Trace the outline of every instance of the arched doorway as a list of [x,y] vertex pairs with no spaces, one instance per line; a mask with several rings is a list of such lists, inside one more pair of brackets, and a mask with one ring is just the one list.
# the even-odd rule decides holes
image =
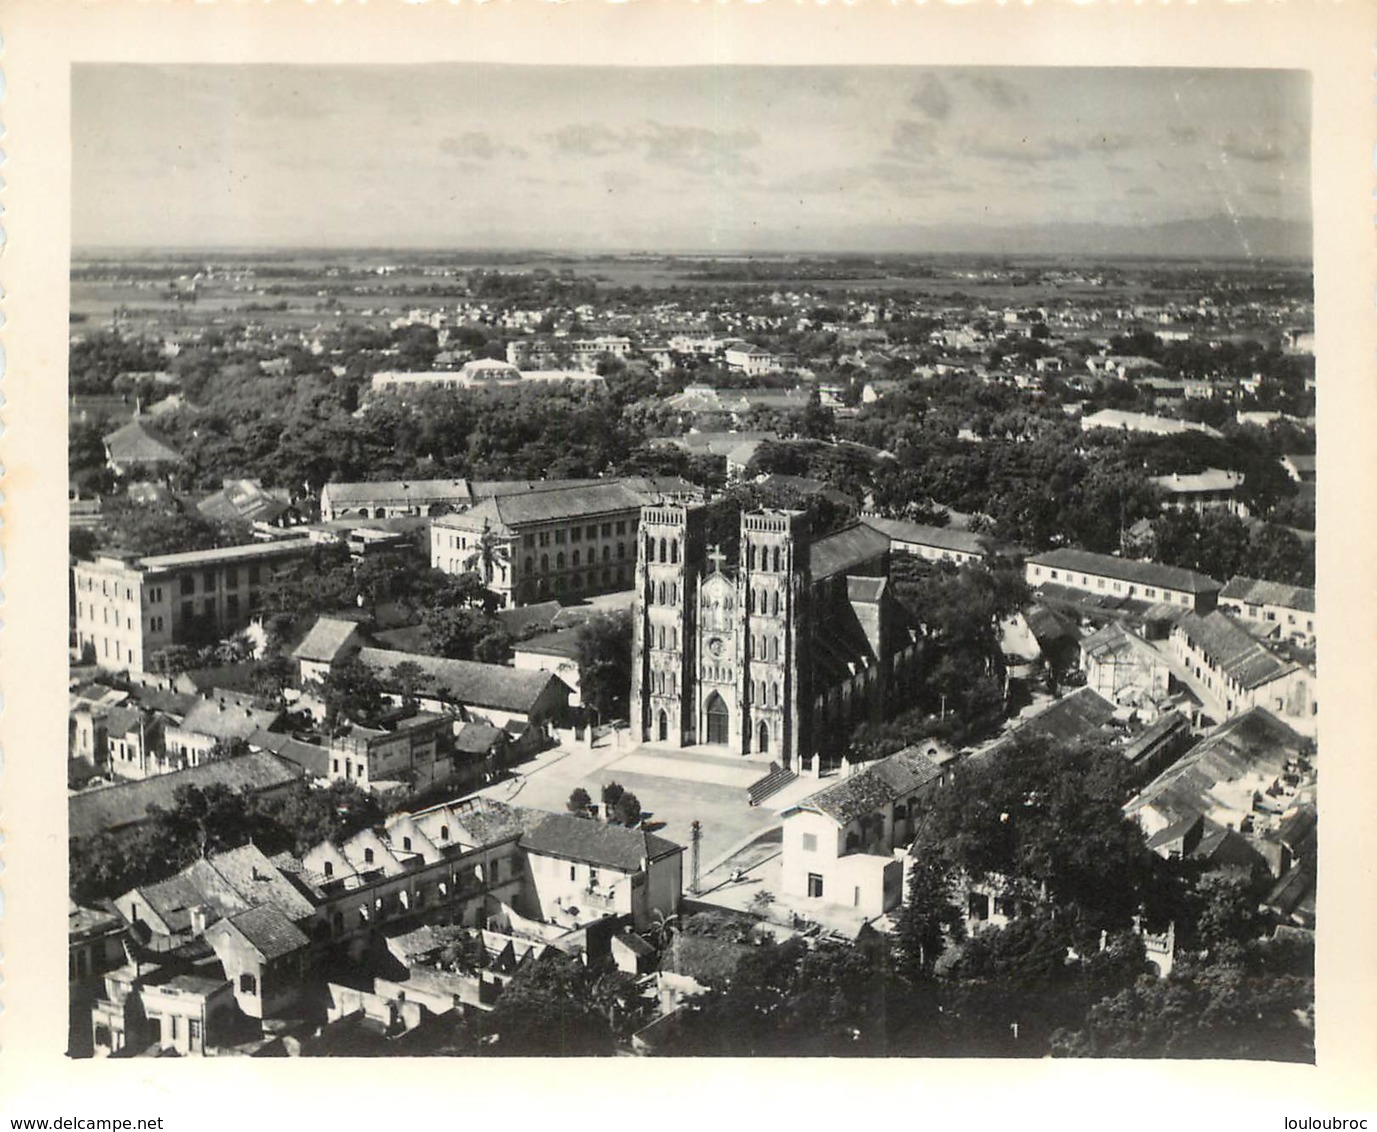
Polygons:
[[709,699],[706,707],[707,727],[707,743],[716,744],[726,745],[729,741],[729,713],[726,705],[719,694],[714,692]]
[[768,722],[761,719],[758,729],[758,751],[761,753],[767,753],[770,748],[770,739]]
[[662,709],[659,713],[658,718],[658,740],[661,742],[666,742],[668,737],[668,719],[666,711]]

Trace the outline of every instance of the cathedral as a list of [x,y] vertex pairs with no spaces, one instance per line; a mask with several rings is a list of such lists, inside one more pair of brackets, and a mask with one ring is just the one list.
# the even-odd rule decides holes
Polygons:
[[631,706],[633,732],[642,741],[679,747],[709,745],[739,754],[767,754],[796,772],[817,772],[840,755],[854,726],[882,719],[911,704],[918,660],[918,634],[909,614],[888,592],[889,537],[860,522],[813,540],[806,511],[773,510],[742,513],[737,562],[705,542],[706,507],[694,504],[658,504],[642,508],[638,542]]

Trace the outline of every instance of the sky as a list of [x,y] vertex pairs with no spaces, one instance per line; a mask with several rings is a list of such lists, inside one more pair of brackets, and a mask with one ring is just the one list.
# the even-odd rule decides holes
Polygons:
[[1301,72],[1144,69],[839,67],[633,68],[442,64],[420,66],[134,65],[81,64],[72,68],[73,242],[76,247],[397,247],[684,251],[911,251],[998,242],[1002,233],[1075,226],[1100,230],[1107,245],[1167,239],[1188,245],[1206,224],[1245,234],[1309,225],[1309,79]]

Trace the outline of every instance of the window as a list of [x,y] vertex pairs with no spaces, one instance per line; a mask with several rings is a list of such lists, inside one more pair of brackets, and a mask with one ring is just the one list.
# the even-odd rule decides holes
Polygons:
[[582,537],[582,527],[575,526],[569,531],[570,541],[576,543],[581,541]]
[[327,860],[323,865],[323,875],[327,878],[333,877],[333,862]]
[[374,850],[370,847],[365,849],[364,854],[364,860],[366,864],[370,864],[374,863]]
[[587,525],[585,532],[586,539],[591,541],[597,537],[597,529],[595,525]]
[[802,848],[804,851],[813,852],[817,850],[817,838],[816,834],[806,833],[802,835]]
[[607,538],[612,536],[612,524],[608,522],[601,524],[600,532],[602,537]]
[[533,547],[535,544],[535,536],[531,533],[527,533],[523,535],[522,543],[524,547],[529,548]]
[[597,886],[598,882],[598,871],[596,867],[590,866],[589,869],[589,887],[592,888]]
[[566,532],[562,529],[554,531],[555,537],[555,543],[558,545],[563,545],[566,540],[565,536]]
[[623,535],[626,533],[626,521],[618,521],[616,524],[616,534]]
[[404,851],[410,851],[412,848],[412,840],[408,837],[403,837],[403,847]]
[[199,1019],[193,1018],[188,1020],[188,1038],[191,1049],[196,1050],[200,1048],[202,1036],[202,1024]]
[[180,593],[184,595],[195,593],[195,580],[192,574],[181,575],[179,581]]
[[340,769],[340,763],[338,759],[333,759],[333,772],[338,774]]
[[573,550],[571,558],[571,565],[577,568],[580,564],[580,550]]
[[239,984],[239,989],[241,993],[253,995],[257,995],[257,982],[256,978],[253,974],[245,972],[240,975]]
[[203,588],[209,591],[216,589],[216,578],[214,569],[207,569],[203,571]]
[[576,881],[576,866],[571,865],[569,871],[569,877],[570,881]]
[[225,580],[226,588],[231,589],[237,589],[239,581],[239,571],[234,566],[226,569]]
[[562,571],[565,567],[565,556],[562,551],[557,553],[556,560],[556,568]]
[[440,839],[446,842],[449,838],[449,830],[447,826],[442,826],[440,829]]
[[809,873],[807,880],[807,892],[809,897],[814,898],[821,898],[823,895],[823,877],[819,874]]

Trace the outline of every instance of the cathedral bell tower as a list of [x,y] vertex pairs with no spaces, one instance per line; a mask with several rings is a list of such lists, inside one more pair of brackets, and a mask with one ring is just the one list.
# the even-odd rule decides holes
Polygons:
[[808,516],[806,512],[775,510],[745,513],[741,517],[738,599],[743,616],[739,653],[741,658],[738,688],[742,753],[770,754],[779,764],[798,770],[807,751],[808,736],[803,733],[809,707],[809,674],[806,663],[810,584]]
[[630,704],[633,734],[641,741],[664,743],[681,747],[698,742],[693,704],[697,660],[694,629],[698,582],[703,564],[705,511],[700,505],[666,504],[643,506],[639,525],[633,620],[633,662]]

